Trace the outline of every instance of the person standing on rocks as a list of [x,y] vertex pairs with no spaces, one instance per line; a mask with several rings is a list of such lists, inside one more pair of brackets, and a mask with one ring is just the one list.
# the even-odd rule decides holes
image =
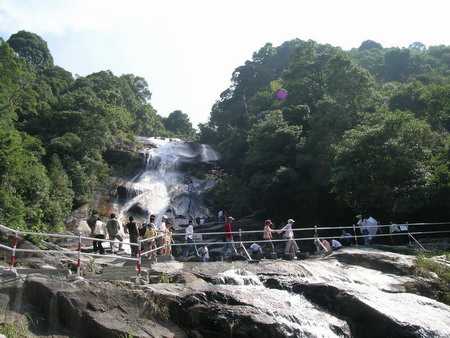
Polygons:
[[[145,233],[144,238],[149,239],[148,244],[148,250],[153,250],[157,248],[156,241],[157,232],[156,229],[154,222],[155,216],[151,214],[150,218],[150,222],[146,228],[146,232]],[[156,257],[157,253],[155,250],[150,253],[150,257]]]
[[[94,237],[100,239],[105,239],[107,231],[106,228],[105,224],[99,219],[101,218],[97,218],[97,220],[95,223],[95,225],[93,233]],[[93,250],[95,254],[98,250],[100,254],[104,254],[105,250],[102,245],[102,241],[95,241],[97,240],[93,241]]]
[[185,231],[185,244],[184,256],[187,257],[190,255],[191,249],[193,249],[193,242],[194,244],[193,238],[194,234],[193,223],[190,219],[187,227]]
[[[137,244],[139,235],[137,224],[134,221],[134,220],[133,216],[129,216],[129,221],[125,226],[125,233],[129,233],[129,239],[130,243],[134,243]],[[131,256],[136,258],[138,250],[137,246],[133,245],[130,245],[131,251]]]
[[158,247],[162,247],[160,251],[160,254],[163,255],[165,254],[165,240],[167,229],[168,216],[164,215],[163,214],[161,222],[157,230],[158,234],[159,238],[158,236],[157,243]]
[[229,216],[226,223],[225,224],[225,239],[226,243],[224,247],[223,255],[228,257],[228,252],[231,250],[233,254],[237,255],[237,253],[236,249],[234,245],[233,236],[233,226],[232,222],[234,221],[234,217]]
[[91,235],[93,235],[95,227],[96,222],[98,219],[98,212],[95,210],[94,209],[91,213],[91,214],[87,219],[86,221],[91,231]]
[[[106,226],[108,232],[109,238],[112,241],[116,239],[119,240],[119,246],[118,250],[121,251],[122,249],[122,244],[123,240],[122,235],[121,237],[119,233],[120,229],[120,224],[118,220],[117,221],[116,216],[113,212],[110,216],[110,218],[107,223]],[[110,241],[110,245],[112,253],[115,254],[115,243]]]
[[284,232],[284,233],[283,237],[287,239],[284,254],[290,256],[295,259],[296,258],[296,254],[299,250],[298,246],[295,240],[294,239],[294,233],[292,227],[295,222],[293,219],[289,219],[287,224],[278,232],[282,233]]
[[172,254],[172,250],[171,245],[173,241],[173,235],[172,237],[173,230],[172,225],[168,222],[166,226],[165,236],[164,238],[165,244],[164,253],[166,256],[170,256]]
[[271,220],[266,220],[265,223],[264,229],[263,238],[266,242],[266,248],[267,246],[270,250],[271,248],[271,252],[272,256],[275,252],[275,248],[274,245],[272,241],[272,232],[273,232],[272,228],[271,228],[273,224]]

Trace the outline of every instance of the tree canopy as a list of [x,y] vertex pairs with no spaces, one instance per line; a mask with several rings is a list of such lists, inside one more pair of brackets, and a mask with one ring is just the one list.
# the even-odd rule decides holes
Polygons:
[[[407,48],[385,48],[373,40],[366,40],[357,48],[347,51],[325,44],[295,39],[284,43],[277,48],[268,43],[232,73],[232,85],[222,93],[212,109],[208,123],[200,125],[200,140],[215,145],[222,154],[222,164],[226,173],[211,195],[215,207],[226,207],[229,212],[238,216],[253,212],[265,217],[283,219],[295,217],[304,222],[333,224],[352,221],[355,214],[371,212],[380,219],[419,216],[423,219],[445,219],[449,217],[448,206],[437,208],[450,202],[449,191],[448,152],[450,105],[450,46],[426,46],[416,41]],[[277,93],[282,89],[284,93],[282,99]]]
[[36,34],[20,30],[0,45],[0,222],[15,227],[27,227],[59,229],[72,209],[92,199],[94,190],[106,183],[116,163],[107,162],[105,156],[110,150],[133,148],[135,135],[152,136],[162,136],[171,134],[165,128],[162,119],[150,103],[151,95],[147,82],[141,77],[130,74],[116,76],[110,71],[102,71],[74,79],[71,73],[54,64],[46,42]]
[[173,133],[174,135],[189,139],[195,138],[196,132],[191,123],[188,115],[179,110],[176,110],[169,114],[168,118],[163,118],[163,123],[167,131]]

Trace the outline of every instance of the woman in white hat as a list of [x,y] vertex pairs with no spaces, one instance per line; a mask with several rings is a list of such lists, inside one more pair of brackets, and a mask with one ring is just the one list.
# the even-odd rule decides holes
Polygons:
[[292,227],[295,222],[293,219],[289,219],[286,225],[279,231],[280,233],[284,232],[284,233],[283,237],[288,239],[286,243],[285,252],[284,250],[285,255],[291,255],[294,259],[296,258],[296,254],[299,249],[297,244],[294,239],[294,233],[292,229]]

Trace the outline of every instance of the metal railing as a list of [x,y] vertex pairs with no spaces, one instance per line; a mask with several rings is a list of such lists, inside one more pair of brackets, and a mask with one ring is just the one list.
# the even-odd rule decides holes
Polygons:
[[[363,227],[354,224],[350,226],[327,226],[323,227],[317,226],[301,228],[292,228],[293,233],[297,233],[303,231],[314,231],[314,236],[273,239],[242,240],[242,236],[246,234],[254,234],[263,233],[265,230],[253,230],[243,231],[241,230],[229,232],[214,232],[194,233],[202,238],[201,242],[164,243],[158,247],[142,252],[142,244],[153,241],[157,243],[157,239],[161,238],[165,239],[166,233],[162,232],[152,237],[137,240],[137,243],[126,243],[126,245],[137,247],[136,257],[125,257],[114,254],[110,255],[82,252],[82,241],[86,240],[111,243],[111,245],[117,242],[114,240],[78,235],[74,235],[27,231],[15,230],[0,224],[0,230],[14,235],[11,246],[0,244],[0,248],[11,252],[11,258],[10,265],[12,269],[16,264],[16,253],[20,252],[39,253],[46,253],[77,256],[77,274],[80,275],[81,265],[81,256],[113,258],[136,262],[136,270],[139,276],[141,270],[142,258],[166,248],[170,246],[224,245],[230,242],[226,241],[216,241],[212,242],[204,241],[203,236],[231,235],[239,235],[240,240],[236,241],[245,249],[244,244],[259,243],[297,241],[311,241],[327,239],[334,239],[338,236],[319,236],[319,231],[328,230],[339,230],[352,229],[354,234],[349,234],[354,240],[355,244],[358,245],[358,238],[365,238],[403,236],[407,236],[413,239],[419,246],[422,250],[426,250],[414,236],[421,235],[446,234],[450,233],[450,230],[426,231],[410,231],[408,227],[425,226],[437,226],[450,225],[450,222],[441,222],[437,223],[406,223],[409,231],[378,234],[357,234],[357,230]],[[78,243],[77,250],[58,250],[26,249],[18,248],[19,235],[23,236],[25,235],[55,238],[77,239]],[[368,225],[363,228],[375,228],[380,229],[394,226],[391,224],[387,225]],[[272,229],[272,233],[281,233],[282,229]],[[187,236],[183,233],[173,233],[172,236]]]
[[[382,237],[403,236],[409,236],[422,250],[426,250],[416,238],[417,235],[450,234],[450,230],[426,231],[409,231],[409,227],[420,226],[450,226],[450,222],[422,223],[387,224],[359,226],[354,224],[350,226],[325,226],[323,227],[317,226],[301,228],[293,228],[292,232],[310,231],[314,231],[314,237],[300,237],[277,239],[275,239],[242,240],[242,235],[247,234],[253,234],[264,233],[264,230],[256,230],[242,231],[240,228],[238,231],[224,232],[213,232],[195,233],[195,235],[202,237],[202,241],[190,243],[184,242],[170,244],[173,246],[180,246],[205,245],[209,246],[218,245],[224,245],[230,242],[225,241],[215,241],[213,242],[203,241],[203,236],[232,235],[239,235],[240,240],[231,242],[236,242],[242,244],[277,242],[286,242],[291,240],[298,241],[313,241],[319,239],[336,239],[338,236],[319,236],[319,231],[326,230],[342,230],[349,229],[353,230],[353,234],[348,234],[354,239],[354,243],[358,246],[358,239]],[[404,225],[408,226],[408,231],[383,233],[381,234],[364,234],[358,235],[356,230],[364,228],[366,229],[375,228],[379,229],[386,228],[390,228],[395,225],[399,226]],[[148,255],[148,254],[159,250],[165,246],[155,248],[147,251],[142,255]],[[271,232],[276,233],[281,233],[282,229],[272,229]],[[173,233],[172,236],[185,236],[185,233]],[[164,235],[159,235],[150,239],[154,239]]]
[[[3,225],[0,225],[0,230],[14,235],[12,247],[0,244],[0,248],[11,252],[10,268],[14,268],[17,260],[16,253],[20,252],[37,253],[43,253],[67,255],[77,255],[77,261],[76,265],[77,269],[77,274],[80,275],[81,265],[81,256],[111,258],[113,258],[136,262],[136,269],[139,275],[141,271],[140,246],[139,239],[137,244],[132,242],[126,244],[129,245],[138,247],[137,253],[137,257],[125,257],[117,255],[110,255],[91,253],[82,252],[82,240],[87,240],[111,243],[112,246],[117,241],[106,239],[77,235],[58,234],[54,233],[36,232],[18,230],[12,229]],[[25,235],[54,238],[76,239],[78,242],[77,251],[69,250],[54,250],[32,249],[27,249],[17,248],[19,240],[19,235],[24,237]]]

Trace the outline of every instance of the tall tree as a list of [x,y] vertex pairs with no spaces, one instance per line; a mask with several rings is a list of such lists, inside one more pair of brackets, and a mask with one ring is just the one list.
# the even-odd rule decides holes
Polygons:
[[425,195],[432,170],[431,163],[433,150],[439,140],[439,135],[432,131],[431,127],[425,122],[417,119],[411,113],[397,111],[369,114],[361,124],[346,132],[342,140],[335,147],[334,167],[332,181],[334,185],[334,191],[343,196],[346,200],[357,212],[376,212],[380,215],[389,216],[395,215],[400,212],[405,212],[425,202]]
[[11,35],[7,42],[14,50],[19,56],[23,58],[32,65],[38,68],[47,68],[53,66],[53,58],[48,48],[47,44],[41,37],[36,34],[25,31],[22,30],[15,34]]
[[176,110],[169,114],[168,118],[163,119],[163,122],[166,129],[171,132],[177,136],[189,138],[193,138],[195,135],[195,131],[190,120],[188,115],[179,110]]

